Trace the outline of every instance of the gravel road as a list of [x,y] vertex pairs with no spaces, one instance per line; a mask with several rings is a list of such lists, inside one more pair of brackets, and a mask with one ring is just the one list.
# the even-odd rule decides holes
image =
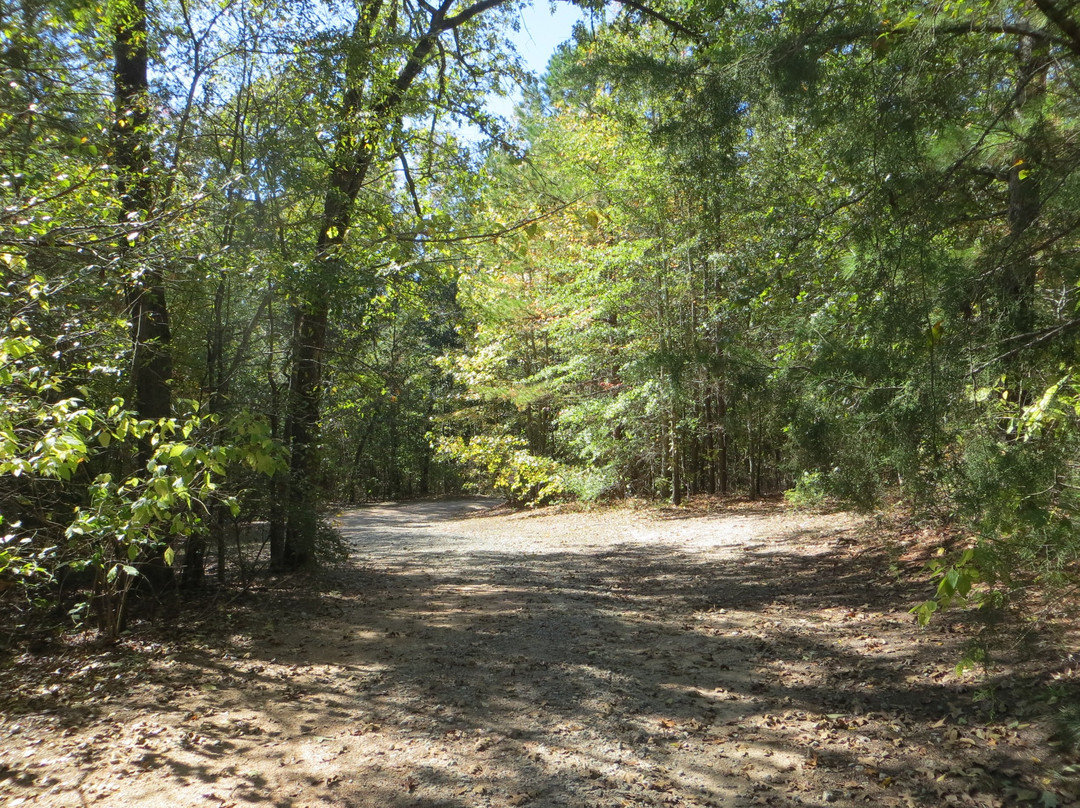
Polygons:
[[58,806],[334,806],[338,808],[566,808],[810,806],[1001,806],[1009,793],[1044,794],[1039,761],[1049,759],[1044,740],[1001,710],[1002,689],[991,713],[975,700],[981,681],[953,672],[964,637],[940,623],[920,632],[906,610],[925,595],[925,577],[904,572],[906,545],[847,513],[798,513],[775,503],[691,502],[688,507],[511,512],[484,498],[354,508],[336,516],[354,556],[336,569],[268,582],[167,643],[152,633],[99,653],[21,661],[23,674],[9,683],[23,711],[0,716],[0,802]]

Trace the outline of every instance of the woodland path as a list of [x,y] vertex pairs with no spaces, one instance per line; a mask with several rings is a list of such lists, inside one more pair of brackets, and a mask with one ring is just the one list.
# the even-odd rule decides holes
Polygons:
[[[303,806],[443,808],[681,806],[995,806],[1060,792],[1047,778],[1043,740],[1019,718],[1021,696],[999,685],[991,703],[972,701],[986,681],[953,673],[964,637],[945,621],[920,632],[906,611],[926,594],[926,580],[907,573],[918,566],[918,537],[876,541],[872,524],[844,514],[795,512],[776,505],[511,513],[478,499],[366,507],[339,514],[338,522],[355,550],[353,560],[312,580],[292,580],[250,595],[203,622],[200,635],[152,646],[134,637],[128,650],[85,654],[51,684],[47,676],[0,722],[0,803],[69,806]],[[1009,687],[1024,691],[1023,675],[1012,674]]]

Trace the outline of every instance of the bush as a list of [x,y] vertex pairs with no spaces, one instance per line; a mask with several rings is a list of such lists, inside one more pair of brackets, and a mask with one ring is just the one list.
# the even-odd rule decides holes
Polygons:
[[982,420],[974,423],[960,445],[953,484],[960,518],[968,525],[977,542],[957,558],[932,562],[930,569],[939,582],[936,596],[914,610],[924,624],[934,612],[954,601],[973,601],[983,606],[1007,603],[1012,592],[1033,586],[1050,600],[1074,589],[1080,556],[1080,537],[1074,525],[1080,508],[1080,388],[1070,371],[1032,403],[1020,405],[1003,380],[999,388],[982,388],[971,392],[972,401],[985,407]]
[[441,438],[435,443],[436,455],[461,465],[469,482],[476,490],[491,492],[506,498],[509,503],[516,506],[530,506],[551,501],[567,491],[559,462],[550,458],[533,455],[528,451],[524,440],[508,436],[477,436],[466,440],[459,436]]
[[810,507],[819,505],[824,501],[826,494],[825,481],[821,472],[815,471],[804,471],[797,480],[795,488],[789,490],[784,493],[785,500],[796,507]]
[[562,475],[563,483],[567,492],[583,502],[595,502],[605,497],[609,497],[619,492],[621,485],[617,469],[611,464],[600,468],[590,468],[568,467],[563,470]]
[[[140,419],[117,398],[104,408],[91,407],[81,397],[65,395],[65,380],[34,362],[39,342],[22,333],[0,335],[0,394],[6,404],[0,412],[0,529],[0,581],[28,592],[36,585],[49,579],[63,565],[92,579],[93,595],[90,606],[98,628],[112,638],[123,628],[127,596],[147,562],[172,568],[177,543],[203,529],[203,519],[215,502],[237,510],[237,502],[220,490],[231,464],[241,463],[258,472],[271,475],[281,464],[279,451],[263,421],[245,414],[226,427],[216,417],[200,415],[193,401],[186,416],[156,420]],[[25,516],[12,522],[4,516],[14,511]]]

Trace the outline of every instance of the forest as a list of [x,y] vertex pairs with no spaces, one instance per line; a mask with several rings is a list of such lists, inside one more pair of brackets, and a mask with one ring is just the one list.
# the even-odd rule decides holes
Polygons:
[[[680,505],[698,494],[758,498],[782,493],[797,506],[832,501],[867,510],[894,506],[964,538],[932,567],[921,621],[959,597],[1005,606],[1034,587],[1058,600],[1075,594],[1080,496],[1080,263],[1080,103],[1073,77],[1080,61],[1080,12],[1060,0],[900,2],[844,0],[580,2],[586,14],[540,78],[528,72],[510,40],[522,6],[515,0],[158,0],[5,0],[0,13],[0,271],[0,585],[13,628],[54,607],[58,579],[93,593],[71,616],[113,638],[123,629],[126,595],[138,577],[199,588],[211,567],[224,577],[227,527],[237,522],[266,524],[269,571],[302,570],[340,554],[328,507],[478,491],[496,494],[518,507],[645,498]],[[490,113],[488,99],[519,89],[523,99],[510,119]]]
[[783,806],[1064,805],[1080,798],[1080,645],[1076,645],[1080,502],[1080,6],[1070,0],[570,0],[580,18],[539,76],[514,46],[531,0],[0,0],[0,801],[54,805],[248,804],[474,808]]

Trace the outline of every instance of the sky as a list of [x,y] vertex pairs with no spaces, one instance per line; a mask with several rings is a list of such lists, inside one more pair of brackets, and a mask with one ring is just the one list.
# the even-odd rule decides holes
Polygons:
[[558,2],[553,13],[547,0],[533,0],[533,5],[523,10],[521,30],[513,34],[512,39],[531,70],[539,74],[545,72],[549,60],[558,45],[570,38],[574,23],[583,17],[580,9],[566,2]]
[[[574,23],[584,18],[581,10],[567,2],[558,2],[553,13],[548,0],[533,0],[533,4],[523,10],[521,28],[510,37],[529,69],[539,76],[546,72],[548,63],[556,48],[571,37]],[[487,107],[494,113],[507,118],[511,117],[514,107],[520,100],[520,93],[510,98],[490,97]]]

